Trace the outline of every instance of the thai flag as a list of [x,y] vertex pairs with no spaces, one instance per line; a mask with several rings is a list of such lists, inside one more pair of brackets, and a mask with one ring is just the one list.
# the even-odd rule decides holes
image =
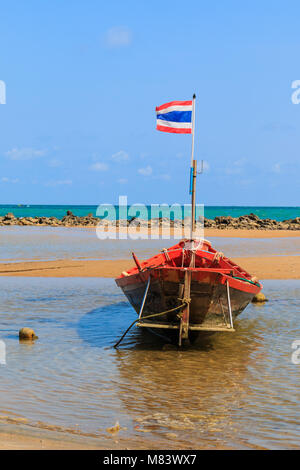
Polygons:
[[157,130],[165,132],[173,133],[192,134],[192,112],[193,104],[192,100],[188,101],[174,101],[164,104],[160,106],[156,107],[157,123]]

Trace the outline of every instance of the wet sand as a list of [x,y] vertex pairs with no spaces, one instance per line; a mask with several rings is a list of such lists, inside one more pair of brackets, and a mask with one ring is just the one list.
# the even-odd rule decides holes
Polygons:
[[259,230],[237,229],[224,229],[226,230],[210,228],[204,228],[204,234],[205,238],[216,237],[223,237],[228,238],[226,237],[241,238],[268,238],[299,237],[300,235],[300,230]]
[[[14,425],[2,425],[3,431],[0,429],[0,451],[3,450],[98,450],[141,449],[148,450],[155,449],[155,445],[145,437],[140,436],[139,439],[125,437],[118,434],[94,437],[83,437],[74,435],[65,431],[58,432],[51,430],[35,428],[31,426],[16,424]],[[220,448],[217,444],[216,449]]]
[[[0,263],[0,276],[15,276],[38,277],[95,277],[114,278],[119,276],[123,272],[134,266],[133,261],[129,260],[58,260],[56,261],[42,261],[11,263]],[[251,274],[256,276],[260,279],[300,279],[300,256],[255,256],[253,257],[237,257],[233,260],[245,269]]]
[[99,437],[82,437],[74,435],[64,431],[60,432],[45,429],[41,429],[19,425],[3,425],[3,431],[0,430],[0,450],[103,450],[134,449],[155,449],[155,446],[146,438],[140,437],[136,439],[120,436],[118,434]]
[[[296,249],[286,253],[280,252],[276,243],[276,239],[291,238],[291,246],[295,237],[300,238],[300,231],[278,230],[247,230],[241,229],[233,230],[205,229],[204,236],[207,240],[216,237],[227,238],[258,239],[267,239],[274,240],[274,253],[261,253],[261,249],[255,256],[233,256],[234,261],[245,269],[250,273],[261,279],[300,279],[300,258],[297,251],[297,244],[294,244]],[[25,261],[18,261],[18,259],[8,259],[4,262],[0,263],[0,276],[57,277],[95,277],[114,278],[119,276],[123,272],[135,265],[131,259],[77,259],[77,252],[72,260],[72,249],[64,258],[51,261],[35,260]],[[107,253],[113,249],[115,241],[110,239],[111,247],[106,247]],[[169,240],[171,245],[177,242],[174,240]],[[143,244],[143,239],[137,241]]]
[[[197,237],[203,237],[207,239],[211,237],[234,238],[269,238],[300,237],[300,230],[281,230],[273,229],[275,230],[239,229],[228,229],[208,228],[204,228],[204,231],[198,228],[196,232]],[[174,228],[176,229],[170,228],[168,232],[168,227],[152,228],[151,230],[146,228],[130,227],[125,228],[120,226],[116,231],[110,227],[108,228],[99,229],[99,233],[116,233],[116,238],[118,238],[118,234],[126,234],[135,236],[140,235],[151,236],[160,235],[164,232],[170,234],[170,236],[179,239],[189,237],[190,231],[189,227],[185,229]],[[91,230],[95,231],[95,227],[76,226],[76,228]]]
[[[65,435],[58,437],[55,439],[50,436],[41,438],[39,437],[34,437],[29,434],[27,435],[21,435],[15,432],[11,433],[4,433],[0,432],[0,450],[125,450],[157,450],[157,446],[153,445],[150,440],[140,441],[142,440],[132,442],[129,440],[122,439],[121,442],[117,440],[113,440],[108,444],[101,443],[92,445],[89,441],[83,441],[79,442],[75,440],[68,440]],[[215,450],[233,450],[233,448],[227,445],[221,446],[216,443],[214,447]],[[201,448],[201,450],[210,450],[212,449],[204,444]],[[262,449],[258,446],[253,446],[254,449]],[[180,450],[180,445],[174,446]]]
[[[40,435],[38,432],[13,430],[11,431],[0,432],[0,451],[3,450],[125,450],[157,450],[158,446],[145,437],[140,436],[138,439],[131,439],[127,437],[120,437],[117,435],[103,439],[82,439],[71,436],[64,433],[56,433],[52,431],[47,432],[43,431]],[[228,445],[219,445],[217,442],[214,447],[215,450],[231,450],[235,448]],[[204,451],[212,448],[204,443],[199,447]],[[181,449],[180,442],[174,447],[171,446],[172,449]],[[251,446],[255,449],[262,449],[258,446]]]
[[61,440],[63,439],[44,438],[27,435],[18,434],[14,432],[10,433],[5,432],[5,433],[0,432],[0,450],[84,450],[101,449],[105,449],[105,446],[92,446],[86,443],[81,443],[69,441],[67,439]]

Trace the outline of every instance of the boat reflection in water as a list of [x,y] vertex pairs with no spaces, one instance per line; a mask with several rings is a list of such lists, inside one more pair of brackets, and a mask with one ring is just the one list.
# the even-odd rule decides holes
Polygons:
[[[260,339],[253,334],[254,326],[247,320],[244,328],[239,328],[235,335],[220,334],[203,340],[199,345],[183,350],[169,344],[165,345],[158,339],[154,342],[152,334],[142,331],[130,340],[131,347],[136,340],[134,348],[116,350],[115,362],[119,371],[118,394],[133,421],[136,432],[149,439],[155,448],[186,448],[245,447],[245,441],[240,436],[245,435],[245,418],[243,410],[244,404],[251,394],[247,380],[247,374],[251,365],[251,355],[256,351],[256,357],[260,347]],[[245,327],[247,331],[247,341],[245,341]]]

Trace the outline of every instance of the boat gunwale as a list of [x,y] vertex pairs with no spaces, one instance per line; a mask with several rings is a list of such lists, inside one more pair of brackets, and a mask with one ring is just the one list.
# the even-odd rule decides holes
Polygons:
[[[149,276],[156,278],[159,276],[159,271],[175,271],[184,272],[189,270],[193,273],[206,274],[204,273],[219,274],[220,276],[219,281],[215,281],[219,284],[225,284],[228,279],[229,283],[229,287],[234,289],[250,293],[254,295],[258,293],[262,288],[262,283],[254,284],[250,283],[246,276],[245,279],[237,279],[223,272],[222,273],[223,269],[219,268],[201,268],[179,267],[169,266],[165,265],[151,268],[141,272],[134,273],[128,276],[122,276],[114,280],[119,287],[124,287],[129,284],[143,284],[147,281]],[[226,271],[232,272],[235,270],[233,269],[229,269]]]

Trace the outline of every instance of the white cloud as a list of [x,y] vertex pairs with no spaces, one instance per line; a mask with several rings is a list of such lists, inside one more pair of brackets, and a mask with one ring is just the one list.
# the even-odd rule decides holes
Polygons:
[[241,158],[239,159],[234,161],[233,164],[234,166],[239,167],[243,167],[247,164],[248,160],[245,158]]
[[275,173],[280,173],[281,171],[281,165],[280,163],[276,163],[272,168],[272,171]]
[[161,174],[157,176],[157,179],[168,180],[172,179],[170,178],[172,177],[168,174]]
[[113,48],[125,47],[129,46],[132,42],[132,33],[129,28],[125,27],[112,27],[106,32],[105,37],[105,42],[108,47]]
[[251,186],[255,183],[253,179],[242,179],[238,180],[240,186],[247,187],[247,186]]
[[242,174],[244,171],[244,167],[247,162],[247,159],[243,158],[240,159],[235,161],[234,161],[230,168],[225,169],[225,174],[230,175],[235,175]]
[[43,156],[48,152],[45,150],[36,149],[32,148],[14,148],[11,150],[6,152],[5,155],[12,160],[29,160]]
[[144,176],[149,176],[151,175],[153,171],[151,166],[148,165],[147,167],[138,169],[138,173]]
[[48,161],[48,166],[50,167],[57,168],[55,167],[60,167],[62,165],[62,161],[57,159],[52,159]]
[[100,162],[97,162],[93,164],[89,167],[91,169],[89,170],[98,171],[107,171],[108,169],[108,165],[104,163]]
[[44,185],[51,187],[63,185],[70,185],[72,184],[72,180],[68,179],[64,179],[66,180],[62,180],[50,181],[48,182]]
[[[210,166],[208,162],[204,160],[203,161],[203,170],[204,172],[208,172],[210,170]],[[200,170],[201,168],[201,161],[200,163]]]
[[260,128],[264,131],[271,132],[287,132],[295,130],[295,126],[294,126],[290,124],[279,122],[272,122],[264,125]]
[[15,178],[2,177],[1,180],[1,182],[8,183],[12,183],[14,184],[19,182],[19,179]]
[[112,155],[112,160],[119,162],[123,161],[127,161],[129,159],[129,155],[124,151],[122,150]]
[[122,184],[126,184],[128,181],[128,179],[124,178],[120,178],[118,181],[118,183]]
[[237,175],[242,173],[242,169],[238,167],[234,167],[233,165],[233,167],[225,169],[225,174],[228,175]]

